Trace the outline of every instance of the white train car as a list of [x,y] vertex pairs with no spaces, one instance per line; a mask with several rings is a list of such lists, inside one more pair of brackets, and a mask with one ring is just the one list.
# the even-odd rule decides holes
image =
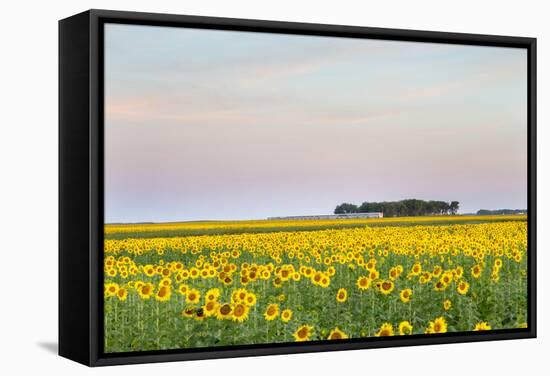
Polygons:
[[322,215],[295,216],[272,217],[266,218],[269,220],[319,220],[342,219],[349,219],[372,218],[383,218],[383,212],[373,212],[369,213],[356,213],[344,214]]

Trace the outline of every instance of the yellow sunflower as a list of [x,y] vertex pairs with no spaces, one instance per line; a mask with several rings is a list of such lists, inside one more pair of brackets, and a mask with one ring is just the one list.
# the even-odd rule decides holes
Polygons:
[[165,286],[163,285],[161,286],[160,286],[155,296],[155,299],[158,301],[164,302],[169,300],[171,296],[171,289],[169,286]]
[[120,287],[122,288],[119,288],[116,294],[119,300],[124,301],[127,299],[128,294],[128,290],[127,289]]
[[115,283],[108,283],[104,285],[104,296],[107,297],[111,297],[116,295],[119,288],[119,285]]
[[399,268],[397,267],[392,267],[389,272],[389,279],[391,279],[393,281],[397,279],[400,275],[401,273]]
[[451,300],[447,299],[446,299],[443,304],[443,307],[445,311],[447,311],[451,309],[452,308],[452,304]]
[[288,322],[291,320],[293,313],[291,309],[286,309],[281,312],[281,320],[286,323],[287,322]]
[[202,307],[204,311],[206,317],[210,317],[216,315],[218,308],[219,304],[215,301],[207,301],[207,303]]
[[447,287],[448,285],[441,279],[435,283],[434,286],[434,290],[437,291],[444,291]]
[[359,289],[364,290],[368,289],[370,287],[371,281],[369,277],[365,276],[362,276],[358,278],[356,284]]
[[328,288],[326,287],[330,286],[330,278],[327,276],[323,276],[319,284],[322,288]]
[[457,292],[462,295],[465,295],[468,291],[470,286],[468,282],[464,280],[460,281],[457,287]]
[[377,333],[375,335],[376,337],[389,336],[393,336],[394,334],[394,330],[392,324],[388,323],[383,323],[381,327]]
[[152,277],[155,273],[156,272],[154,266],[152,265],[146,265],[143,267],[143,271],[148,277]]
[[199,303],[200,299],[200,292],[196,289],[189,289],[186,295],[186,303],[191,304],[195,304]]
[[244,303],[250,307],[256,304],[257,299],[255,294],[251,292],[248,292],[245,298]]
[[420,263],[417,262],[412,266],[410,274],[414,276],[420,275],[422,271],[422,267]]
[[347,290],[344,288],[340,288],[337,293],[336,298],[337,301],[341,303],[346,301],[348,296]]
[[453,279],[453,274],[449,272],[446,272],[442,275],[441,280],[441,281],[445,283],[445,285],[448,285]]
[[430,282],[432,278],[432,273],[428,272],[425,272],[420,276],[419,281],[420,284],[424,284]]
[[371,270],[369,274],[369,278],[372,280],[375,280],[379,278],[379,272],[376,270]]
[[271,321],[278,317],[279,312],[279,308],[278,304],[269,304],[264,314],[264,316],[267,321]]
[[199,271],[196,267],[192,267],[189,272],[192,279],[195,279],[199,277],[200,276],[200,272]]
[[376,263],[376,259],[370,259],[367,263],[365,267],[366,269],[370,271],[375,269]]
[[281,278],[277,277],[275,279],[274,277],[272,284],[273,282],[273,286],[278,288],[282,286],[282,282],[283,282]]
[[178,288],[178,292],[182,295],[186,295],[189,290],[189,286],[186,284],[181,284]]
[[140,297],[140,298],[146,300],[150,298],[154,292],[154,286],[150,283],[145,283],[141,285],[142,286],[138,289],[138,293]]
[[311,276],[311,280],[314,285],[320,285],[321,281],[323,277],[324,276],[322,272],[318,271]]
[[391,280],[385,280],[381,282],[380,287],[380,292],[385,295],[389,295],[394,289],[395,285],[394,284]]
[[233,307],[233,311],[232,315],[233,321],[241,322],[245,321],[248,317],[250,307],[243,303],[238,303]]
[[219,304],[216,314],[216,318],[219,320],[227,319],[231,318],[232,311],[232,307],[229,303]]
[[479,278],[482,272],[482,267],[480,265],[476,265],[471,268],[471,274],[475,279]]
[[456,267],[454,273],[455,271],[456,278],[461,278],[463,276],[464,270],[462,266],[458,266]]
[[476,331],[480,331],[491,330],[491,326],[486,322],[480,322],[476,324],[474,329],[472,330]]
[[205,295],[205,300],[208,302],[216,302],[220,295],[220,290],[217,288],[212,288],[207,291]]
[[187,307],[183,310],[182,311],[182,316],[183,316],[187,318],[192,318],[194,314],[195,310],[195,308],[193,307]]
[[337,327],[329,333],[328,339],[330,340],[334,340],[345,339],[349,338],[349,336]]
[[400,292],[400,298],[403,303],[409,303],[412,297],[412,290],[410,289],[405,289]]
[[247,291],[245,289],[241,288],[234,291],[231,296],[231,299],[233,303],[244,303],[247,295]]
[[427,334],[442,333],[446,333],[447,331],[447,325],[446,321],[443,317],[439,317],[432,321],[430,322],[428,327],[425,332]]
[[307,325],[303,325],[299,327],[298,328],[293,334],[294,337],[296,342],[300,342],[307,341],[309,340],[313,332],[313,326]]
[[410,321],[402,321],[399,325],[399,334],[402,335],[408,335],[412,334],[413,327],[412,326],[409,322]]

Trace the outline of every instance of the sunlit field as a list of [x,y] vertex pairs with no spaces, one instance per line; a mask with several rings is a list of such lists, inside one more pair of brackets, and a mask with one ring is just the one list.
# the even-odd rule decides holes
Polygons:
[[438,333],[525,327],[527,318],[527,216],[455,216],[345,220],[327,220],[199,222],[140,225],[105,225],[104,290],[105,352],[118,352],[320,340],[339,340],[349,338]]
[[512,215],[460,216],[431,216],[409,217],[370,218],[352,219],[292,220],[253,220],[231,221],[209,221],[179,222],[144,224],[110,224],[105,226],[105,238],[116,238],[120,239],[138,237],[160,237],[185,236],[194,235],[248,233],[280,231],[306,231],[326,229],[353,228],[368,226],[391,226],[430,225],[469,223],[480,223],[510,221],[526,221],[526,215]]

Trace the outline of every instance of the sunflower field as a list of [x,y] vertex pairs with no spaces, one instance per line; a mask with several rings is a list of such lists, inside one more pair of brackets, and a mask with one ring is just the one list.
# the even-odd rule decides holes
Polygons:
[[526,327],[527,313],[527,216],[472,218],[447,217],[439,223],[421,218],[360,221],[341,220],[336,223],[305,223],[301,221],[258,221],[212,222],[169,225],[168,229],[153,225],[106,225],[104,247],[104,349],[105,353],[321,340],[339,340],[349,338],[489,330]]

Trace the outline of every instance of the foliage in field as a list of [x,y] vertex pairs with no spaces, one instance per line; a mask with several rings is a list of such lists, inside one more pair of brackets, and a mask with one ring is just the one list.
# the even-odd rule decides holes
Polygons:
[[527,229],[525,220],[475,224],[368,227],[311,231],[296,231],[156,238],[105,239],[105,286],[104,290],[105,352],[116,352],[300,341],[398,335],[443,333],[448,332],[525,327],[527,308]]

